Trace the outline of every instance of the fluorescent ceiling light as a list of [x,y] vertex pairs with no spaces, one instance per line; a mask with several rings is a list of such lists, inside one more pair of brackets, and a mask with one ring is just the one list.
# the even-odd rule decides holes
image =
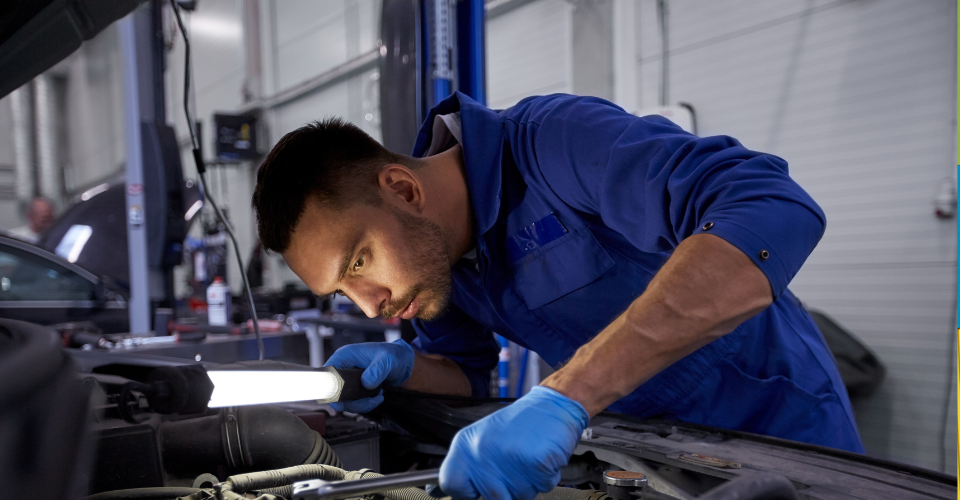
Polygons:
[[87,201],[92,198],[99,194],[103,193],[109,189],[109,185],[105,183],[91,188],[84,192],[80,196],[81,201]]
[[191,16],[189,21],[190,25],[189,30],[193,36],[200,37],[207,37],[219,40],[226,41],[240,40],[242,37],[242,27],[239,22],[226,16],[220,17],[210,14],[195,14]]
[[186,212],[184,218],[186,221],[190,221],[197,212],[202,208],[203,204],[203,200],[197,200]]

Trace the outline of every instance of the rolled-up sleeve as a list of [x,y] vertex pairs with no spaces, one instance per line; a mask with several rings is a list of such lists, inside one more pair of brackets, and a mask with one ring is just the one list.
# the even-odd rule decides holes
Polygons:
[[766,274],[776,298],[782,293],[822,237],[827,219],[812,198],[788,175],[787,162],[778,157],[749,150],[728,136],[697,138],[660,116],[636,117],[609,102],[597,98],[557,95],[521,101],[507,117],[507,125],[520,140],[519,153],[533,156],[545,181],[560,198],[575,209],[597,216],[641,250],[649,252],[670,251],[690,235],[706,232],[720,237],[742,250]]
[[472,319],[451,303],[442,317],[432,321],[413,320],[412,324],[418,335],[412,345],[421,352],[441,355],[455,361],[460,367],[470,382],[472,396],[477,397],[489,397],[491,370],[496,367],[500,348],[491,331]]

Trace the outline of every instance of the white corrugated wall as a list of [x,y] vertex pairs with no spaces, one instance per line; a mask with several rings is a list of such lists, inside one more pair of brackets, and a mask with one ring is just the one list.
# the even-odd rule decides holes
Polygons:
[[[711,2],[668,1],[669,101],[691,103],[696,109],[701,135],[727,134],[738,138],[748,147],[780,155],[789,161],[792,175],[820,204],[829,218],[826,235],[790,287],[807,305],[827,312],[872,348],[888,368],[888,377],[876,396],[856,404],[857,419],[869,454],[954,472],[956,453],[955,389],[951,389],[956,290],[956,221],[935,218],[933,200],[941,183],[954,183],[956,3],[948,0],[802,1],[769,2],[718,0]],[[661,63],[655,1],[640,4],[635,22],[640,26],[636,70],[644,105],[656,104]]]
[[488,106],[495,109],[507,108],[527,96],[572,91],[571,5],[564,0],[540,0],[522,6],[488,20],[486,30]]

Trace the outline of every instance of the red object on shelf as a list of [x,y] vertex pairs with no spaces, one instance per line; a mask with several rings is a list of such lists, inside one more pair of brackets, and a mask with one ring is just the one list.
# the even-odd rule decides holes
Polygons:
[[196,312],[203,312],[207,311],[208,306],[206,301],[201,298],[191,296],[188,300],[188,304],[191,311]]

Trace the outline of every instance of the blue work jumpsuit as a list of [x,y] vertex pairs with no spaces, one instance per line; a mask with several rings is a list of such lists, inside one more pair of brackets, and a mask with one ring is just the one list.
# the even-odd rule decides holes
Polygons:
[[474,396],[489,395],[490,370],[497,364],[499,348],[492,331],[531,349],[556,369],[624,311],[644,290],[675,247],[685,238],[705,231],[722,238],[744,251],[768,277],[776,301],[729,333],[675,363],[608,408],[642,418],[664,418],[768,435],[858,452],[863,451],[847,394],[832,357],[814,322],[787,286],[824,233],[825,216],[815,202],[788,175],[787,163],[781,158],[748,150],[733,138],[722,136],[697,138],[660,116],[636,117],[604,99],[559,94],[528,98],[503,111],[492,111],[458,92],[435,106],[422,126],[413,153],[421,157],[431,143],[435,116],[459,113],[467,184],[474,217],[476,258],[462,259],[452,269],[453,286],[449,309],[442,318],[429,322],[414,320],[417,349],[454,359],[469,378]]

